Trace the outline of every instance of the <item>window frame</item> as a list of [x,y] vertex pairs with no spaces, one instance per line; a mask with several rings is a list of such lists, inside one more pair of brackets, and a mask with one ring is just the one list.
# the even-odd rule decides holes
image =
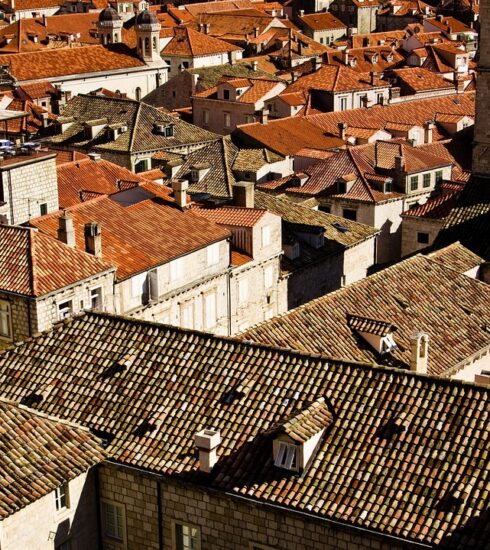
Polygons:
[[[103,309],[103,290],[102,286],[96,286],[98,287],[93,287],[89,289],[89,297],[90,309],[92,310],[99,311]],[[98,296],[98,305],[94,303],[94,297],[97,299]],[[99,292],[95,295],[93,293],[97,291]]]
[[272,234],[270,225],[263,225],[261,229],[261,244],[262,248],[269,246],[272,244]]
[[[105,499],[101,499],[101,523],[102,537],[107,540],[116,541],[120,543],[125,544],[126,538],[126,513],[124,504],[117,502],[112,501]],[[118,533],[114,534],[109,534],[107,531],[107,519],[106,512],[108,507],[112,507],[115,511],[120,510],[120,516],[121,522],[120,527],[121,537],[118,536]],[[116,526],[116,531],[118,531],[117,525]],[[115,525],[118,520],[116,518]],[[115,518],[118,516],[114,516]]]
[[443,170],[437,170],[435,173],[435,183],[436,185],[442,182],[444,178],[443,175]]
[[410,176],[409,183],[409,188],[410,192],[417,191],[419,188],[419,178],[418,174],[416,175],[414,175]]
[[431,186],[432,180],[432,176],[430,172],[423,174],[423,178],[422,187],[424,188],[428,188]]
[[[0,331],[0,338],[5,339],[11,341],[13,338],[13,331],[12,312],[11,303],[5,300],[0,300],[0,316],[1,318],[5,317],[5,323],[7,327],[8,333],[4,333]],[[0,330],[4,323],[3,319],[0,323]]]
[[293,444],[285,441],[279,441],[279,448],[276,456],[274,459],[274,466],[291,471],[299,471],[298,461],[299,455],[298,450],[298,445]]
[[61,513],[70,508],[70,499],[69,484],[70,483],[66,482],[61,485],[55,488],[54,492],[56,513]]
[[[351,221],[357,221],[357,209],[347,208],[343,208],[342,211],[342,217]],[[347,212],[353,213],[353,217],[351,216],[350,218],[347,214],[346,216],[346,212]]]
[[[69,318],[73,315],[74,311],[73,298],[72,298],[57,302],[57,306],[58,320],[62,321]],[[69,304],[68,309],[68,314],[62,314],[62,313],[66,308],[61,306],[65,306],[65,304]]]
[[[212,329],[217,326],[218,322],[218,307],[217,290],[213,289],[203,294],[203,327],[206,331]],[[213,309],[214,317],[210,320],[208,313],[208,299],[213,305]]]
[[227,111],[225,112],[223,112],[223,124],[224,128],[231,128],[231,113]]
[[[422,231],[417,231],[417,244],[429,245],[430,239],[430,235],[428,232]],[[424,240],[420,240],[420,236],[422,235],[426,236],[426,242],[424,236]]]
[[46,202],[40,204],[40,216],[43,216],[48,214],[48,203]]
[[[173,519],[171,520],[172,530],[172,550],[201,550],[201,530],[200,526],[194,524],[188,523],[181,521],[177,521]],[[189,545],[185,546],[183,541],[179,543],[177,529],[178,527],[190,529],[190,530],[195,529],[197,534],[194,537],[191,533],[190,537],[195,539],[195,546]]]

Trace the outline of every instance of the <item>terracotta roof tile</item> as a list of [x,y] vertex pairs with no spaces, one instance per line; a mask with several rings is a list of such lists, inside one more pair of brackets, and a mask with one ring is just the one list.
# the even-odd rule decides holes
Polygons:
[[446,267],[456,270],[460,273],[465,273],[472,269],[481,265],[485,261],[481,257],[475,254],[460,243],[457,242],[444,248],[431,253],[428,256],[430,259],[441,264]]
[[211,221],[218,224],[227,226],[250,227],[254,227],[267,211],[265,209],[255,208],[247,208],[231,206],[226,206],[224,207],[211,208],[203,207],[196,207],[193,211]]
[[227,42],[218,39],[200,32],[196,31],[189,27],[178,27],[174,29],[174,36],[163,49],[160,54],[163,56],[190,56],[194,57],[199,56],[203,56],[234,51],[241,51],[242,49]]
[[304,15],[303,17],[300,17],[300,21],[306,26],[314,31],[330,29],[345,29],[348,27],[345,24],[332,14],[328,12],[323,12],[319,13],[316,13]]

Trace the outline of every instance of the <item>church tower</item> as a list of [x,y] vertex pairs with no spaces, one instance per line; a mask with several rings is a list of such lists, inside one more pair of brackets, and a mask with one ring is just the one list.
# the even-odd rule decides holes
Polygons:
[[488,113],[488,108],[490,105],[490,0],[481,0],[480,5],[479,53],[476,101],[476,118],[474,138],[472,166],[473,173],[477,174],[490,176],[490,117]]
[[114,8],[108,6],[100,12],[97,24],[97,30],[99,38],[101,44],[105,45],[122,42],[121,36],[123,21]]
[[161,61],[160,53],[159,40],[161,26],[155,14],[148,10],[144,10],[137,15],[135,23],[135,29],[137,37],[137,48],[138,56],[147,63],[152,62]]

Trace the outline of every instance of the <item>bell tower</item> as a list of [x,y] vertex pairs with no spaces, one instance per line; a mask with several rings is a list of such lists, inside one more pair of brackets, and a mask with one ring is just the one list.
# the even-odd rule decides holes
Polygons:
[[97,24],[97,30],[99,38],[101,44],[106,45],[122,42],[121,35],[123,22],[121,17],[119,15],[112,7],[108,6],[100,12]]
[[147,63],[161,61],[159,42],[159,39],[161,26],[155,14],[149,10],[144,10],[137,15],[135,23],[135,29],[137,37],[137,53],[140,58]]

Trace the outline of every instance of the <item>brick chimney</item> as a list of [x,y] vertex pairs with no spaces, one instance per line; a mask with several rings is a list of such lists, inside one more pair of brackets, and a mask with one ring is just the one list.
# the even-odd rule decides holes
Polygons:
[[410,336],[411,346],[411,351],[410,370],[417,373],[426,374],[428,366],[428,351],[429,337],[427,333],[419,331]]
[[75,234],[74,229],[73,220],[70,214],[65,210],[62,215],[59,219],[58,224],[59,222],[57,235],[59,240],[64,243],[71,247],[75,247]]
[[433,135],[434,123],[432,120],[428,120],[430,121],[427,121],[424,127],[425,133],[425,143],[428,144],[432,143],[433,139]]
[[218,460],[217,449],[221,442],[220,432],[218,430],[208,429],[203,429],[195,434],[194,439],[195,445],[199,452],[200,472],[209,473]]
[[259,34],[259,29],[260,31],[259,27],[254,27],[254,38],[258,38]]
[[261,113],[260,114],[260,120],[261,124],[266,125],[268,124],[269,110],[267,109],[262,109]]
[[85,224],[84,228],[85,244],[85,248],[86,252],[95,256],[100,257],[102,254],[101,226],[95,222],[92,222]]
[[249,182],[241,181],[234,184],[232,189],[233,195],[233,202],[235,206],[249,208],[254,208],[254,194],[255,188],[253,182]]
[[344,122],[339,122],[338,124],[339,134],[339,138],[345,141],[346,139],[346,134],[348,125]]
[[187,180],[181,179],[173,179],[172,182],[172,188],[174,193],[174,197],[177,204],[181,209],[185,209],[187,206],[187,190],[189,185]]
[[371,71],[370,74],[370,82],[372,86],[376,86],[377,84],[377,72],[375,71]]
[[454,78],[455,89],[456,93],[460,94],[464,92],[464,81],[460,74],[455,69],[453,78]]

